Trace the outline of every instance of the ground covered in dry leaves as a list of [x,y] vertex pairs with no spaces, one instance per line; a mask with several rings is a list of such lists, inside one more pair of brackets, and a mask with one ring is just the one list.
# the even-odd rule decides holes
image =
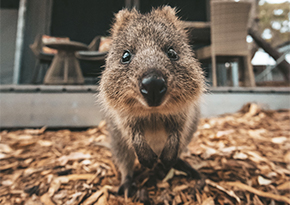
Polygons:
[[46,205],[61,204],[81,204],[85,205],[94,204],[100,205],[109,204],[141,204],[138,198],[148,194],[152,204],[197,204],[201,205],[226,204],[253,204],[257,205],[268,204],[272,205],[285,204],[290,204],[290,114],[290,110],[267,111],[260,108],[255,104],[248,104],[237,113],[201,120],[198,131],[183,158],[206,177],[205,186],[200,190],[195,190],[196,180],[187,178],[186,174],[172,169],[165,177],[149,187],[143,188],[150,176],[149,171],[136,163],[136,184],[138,191],[133,198],[125,198],[116,194],[118,188],[120,176],[111,159],[105,123],[103,122],[97,127],[82,131],[75,131],[65,130],[51,131],[43,129],[35,130],[28,129],[13,131],[3,130],[0,134],[0,204]]

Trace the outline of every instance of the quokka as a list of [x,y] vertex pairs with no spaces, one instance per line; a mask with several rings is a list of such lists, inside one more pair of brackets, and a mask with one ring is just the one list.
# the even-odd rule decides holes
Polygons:
[[199,99],[205,88],[203,72],[188,43],[187,33],[181,20],[177,17],[175,9],[168,6],[153,9],[149,14],[141,14],[134,9],[130,10],[124,9],[117,13],[111,30],[112,44],[106,60],[106,65],[100,82],[98,98],[106,119],[110,136],[113,155],[122,175],[122,180],[119,193],[130,192],[133,180],[133,167],[136,156],[140,163],[146,167],[151,168],[159,161],[168,170],[172,167],[185,171],[193,177],[200,178],[199,173],[179,157],[191,140],[197,128],[200,114],[199,109]]

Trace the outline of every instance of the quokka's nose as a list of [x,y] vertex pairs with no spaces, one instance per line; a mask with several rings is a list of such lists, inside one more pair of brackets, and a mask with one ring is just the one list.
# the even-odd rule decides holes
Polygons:
[[166,82],[165,81],[163,77],[157,74],[152,73],[142,78],[140,87],[140,91],[144,97],[149,107],[154,107],[161,105],[162,99],[167,90]]

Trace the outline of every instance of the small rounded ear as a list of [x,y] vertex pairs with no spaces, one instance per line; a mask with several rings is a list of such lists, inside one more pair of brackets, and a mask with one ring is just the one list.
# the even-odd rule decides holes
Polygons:
[[169,20],[172,22],[175,22],[179,20],[179,19],[176,14],[177,13],[176,8],[173,8],[169,6],[162,6],[164,7],[160,7],[156,9],[152,10],[152,14],[158,15],[158,16],[167,18]]
[[138,12],[134,7],[130,12],[128,9],[124,9],[120,10],[116,15],[115,13],[115,20],[113,25],[110,31],[112,36],[114,37],[115,36],[121,31],[130,20],[137,17],[139,13]]
[[153,15],[155,15],[161,18],[165,18],[171,22],[178,30],[185,30],[184,24],[179,18],[177,15],[178,12],[176,8],[175,7],[173,8],[170,6],[165,6],[154,9],[153,9],[151,13]]

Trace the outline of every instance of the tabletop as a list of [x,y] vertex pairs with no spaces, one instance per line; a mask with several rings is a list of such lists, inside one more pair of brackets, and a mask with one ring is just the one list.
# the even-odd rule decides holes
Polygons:
[[93,61],[97,61],[104,60],[106,56],[109,53],[107,52],[91,51],[79,51],[77,52],[76,53],[76,57],[81,60]]
[[45,44],[47,47],[59,50],[74,51],[84,50],[88,50],[88,46],[85,44],[79,42],[71,41],[63,41],[59,42],[52,42]]

